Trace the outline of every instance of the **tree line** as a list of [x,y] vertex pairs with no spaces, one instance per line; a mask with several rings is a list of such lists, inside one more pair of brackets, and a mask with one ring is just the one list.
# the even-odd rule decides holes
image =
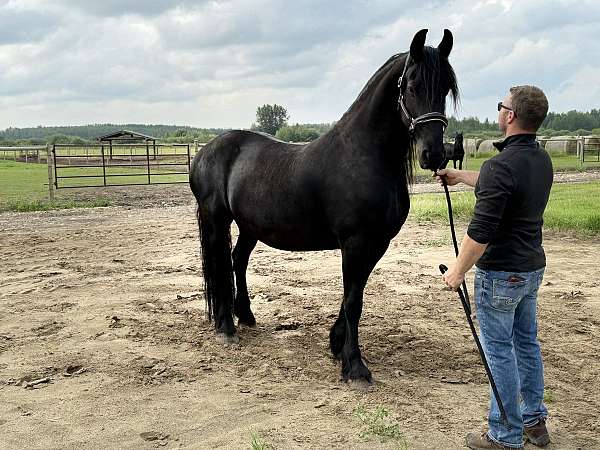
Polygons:
[[124,129],[132,131],[157,138],[162,142],[173,143],[189,143],[195,141],[206,142],[229,129],[217,128],[199,128],[188,126],[166,125],[124,124],[91,124],[80,126],[60,126],[19,128],[11,127],[0,131],[0,145],[42,145],[49,143],[82,145],[95,143],[97,138]]

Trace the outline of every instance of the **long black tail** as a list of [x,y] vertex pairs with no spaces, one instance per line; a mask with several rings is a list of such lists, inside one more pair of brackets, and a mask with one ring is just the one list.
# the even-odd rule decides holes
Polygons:
[[234,274],[232,264],[232,252],[230,222],[217,219],[206,214],[204,218],[199,205],[197,211],[200,240],[200,246],[204,284],[204,290],[208,319],[212,320],[217,315],[217,325],[227,314],[232,318],[235,293]]

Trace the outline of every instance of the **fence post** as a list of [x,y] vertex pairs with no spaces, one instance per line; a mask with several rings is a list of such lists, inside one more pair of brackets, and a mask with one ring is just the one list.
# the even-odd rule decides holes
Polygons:
[[54,190],[55,188],[53,176],[53,159],[51,156],[51,144],[47,144],[46,147],[47,157],[48,179],[49,198],[52,203],[54,200]]
[[151,182],[150,161],[149,146],[147,140],[146,142],[146,155],[147,169],[147,173],[148,183],[150,186]]

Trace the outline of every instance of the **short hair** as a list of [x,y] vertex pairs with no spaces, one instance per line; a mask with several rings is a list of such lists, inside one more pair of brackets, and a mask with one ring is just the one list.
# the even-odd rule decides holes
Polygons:
[[548,101],[543,91],[536,86],[526,85],[516,86],[510,88],[511,98],[511,107],[515,113],[517,122],[526,130],[537,131],[540,127],[546,117],[548,110]]

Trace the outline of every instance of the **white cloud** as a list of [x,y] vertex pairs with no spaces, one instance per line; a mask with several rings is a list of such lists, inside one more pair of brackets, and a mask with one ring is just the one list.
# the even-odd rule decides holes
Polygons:
[[178,1],[156,0],[140,1],[128,0],[93,2],[70,0],[0,0],[0,127],[103,122],[144,122],[177,123],[208,127],[247,127],[252,123],[257,105],[275,102],[286,106],[294,122],[327,122],[338,119],[355,98],[372,73],[392,54],[406,50],[415,31],[429,27],[428,44],[437,45],[445,27],[454,32],[455,43],[451,58],[463,96],[460,115],[495,118],[494,104],[512,84],[536,84],[547,91],[553,111],[598,108],[600,60],[600,1],[489,0],[480,2],[431,0],[420,2],[377,0],[276,2],[272,0]]

